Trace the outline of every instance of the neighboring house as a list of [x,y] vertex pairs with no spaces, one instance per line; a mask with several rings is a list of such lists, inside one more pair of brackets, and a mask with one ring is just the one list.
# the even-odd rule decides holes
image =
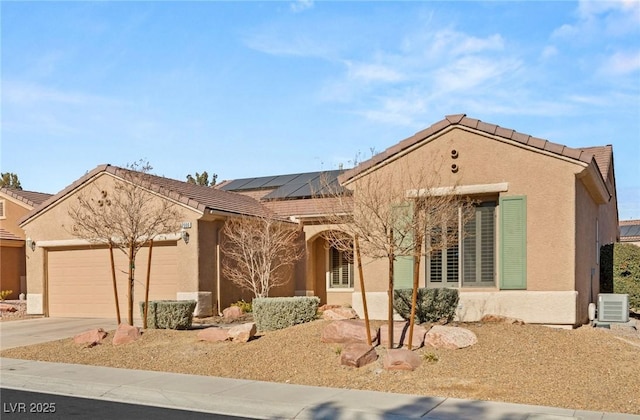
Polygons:
[[640,220],[624,220],[620,222],[619,226],[620,232],[620,243],[629,243],[640,247]]
[[[127,169],[102,164],[48,200],[21,220],[20,225],[35,243],[34,250],[27,250],[27,271],[29,278],[27,298],[27,313],[52,316],[115,317],[115,306],[108,248],[104,245],[90,243],[71,234],[73,223],[69,215],[69,208],[74,205],[78,194],[113,190],[115,180],[128,182]],[[241,299],[250,300],[251,296],[227,281],[221,281],[221,231],[226,218],[235,215],[265,216],[269,211],[256,200],[245,196],[166,178],[151,175],[144,178],[151,183],[146,187],[149,196],[171,201],[178,207],[183,217],[175,233],[155,238],[152,253],[150,299],[193,299],[197,301],[196,316],[207,316]],[[114,250],[121,316],[126,314],[127,257],[121,251]],[[144,247],[137,255],[136,268],[135,303],[144,300],[144,286],[147,270],[148,248]],[[274,294],[293,295],[293,287],[286,286],[274,291]],[[133,316],[140,317],[137,306]]]
[[[454,245],[441,255],[423,255],[419,276],[421,287],[452,287],[460,289],[461,297],[458,316],[463,321],[474,321],[489,313],[521,318],[526,322],[569,326],[588,322],[588,303],[596,301],[599,290],[599,250],[601,245],[616,242],[618,237],[618,220],[612,146],[574,149],[460,115],[451,115],[342,174],[330,173],[345,188],[358,195],[358,187],[372,173],[401,175],[407,169],[440,168],[438,175],[440,190],[447,191],[452,187],[480,203],[473,221],[478,230],[474,240]],[[307,257],[297,272],[306,274],[296,279],[296,294],[319,296],[324,303],[350,303],[361,315],[362,307],[360,289],[350,260],[328,245],[322,233],[338,227],[323,225],[323,209],[330,208],[322,200],[305,195],[281,198],[282,194],[274,195],[269,182],[282,183],[288,176],[239,180],[223,183],[219,188],[251,195],[281,214],[295,217],[304,227]],[[364,260],[364,267],[369,311],[372,318],[387,319],[387,260]],[[396,287],[410,287],[412,274],[411,261],[405,258],[396,260]],[[412,187],[407,179],[407,196]],[[317,174],[297,174],[312,177]]]
[[13,290],[12,294],[8,295],[6,299],[17,299],[21,293],[26,293],[25,235],[23,230],[18,225],[18,220],[52,195],[48,194],[2,187],[0,191],[0,291]]
[[[347,221],[362,185],[374,175],[397,179],[406,191],[406,200],[420,200],[421,188],[408,182],[412,171],[427,170],[434,172],[439,184],[425,186],[443,195],[452,192],[473,199],[477,204],[472,221],[466,226],[446,226],[458,230],[474,225],[473,241],[462,239],[438,255],[422,255],[419,278],[421,288],[450,287],[460,289],[459,320],[477,321],[486,313],[520,318],[529,323],[571,326],[588,322],[588,304],[595,301],[599,292],[599,250],[602,245],[618,241],[618,218],[612,146],[571,148],[460,115],[452,115],[349,170],[303,173],[226,181],[211,189],[155,176],[150,193],[174,201],[184,209],[184,221],[192,224],[191,240],[187,245],[176,235],[167,237],[157,260],[155,245],[153,273],[162,273],[151,289],[152,298],[198,298],[200,309],[213,305],[218,310],[244,296],[220,274],[220,234],[225,218],[239,214],[258,215],[273,212],[300,224],[307,256],[297,264],[289,284],[276,294],[316,295],[326,304],[351,304],[362,315],[361,291],[351,255],[331,247],[326,239],[326,232],[340,230],[340,224],[328,224],[327,214],[343,214]],[[67,211],[71,197],[87,185],[118,176],[119,167],[99,166],[23,219],[20,226],[38,243],[26,267],[29,275],[28,311],[53,315],[109,316],[112,310],[107,251],[74,238],[63,227],[69,223]],[[369,312],[373,319],[387,319],[387,260],[362,259]],[[403,289],[411,284],[413,266],[408,258],[397,258],[395,286]],[[345,200],[328,197],[326,193],[340,193]],[[144,268],[138,270],[138,278],[144,278]]]

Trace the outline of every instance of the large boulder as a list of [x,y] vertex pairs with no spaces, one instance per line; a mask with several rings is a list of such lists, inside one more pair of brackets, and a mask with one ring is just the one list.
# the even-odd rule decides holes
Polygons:
[[375,350],[375,348],[365,343],[348,343],[343,349],[341,355],[341,365],[356,367],[358,368],[364,366],[377,360],[378,356]]
[[101,328],[96,328],[98,329],[93,329],[77,335],[74,338],[74,343],[79,344],[88,344],[89,346],[93,346],[102,343],[102,340],[109,334]]
[[252,323],[246,323],[239,325],[233,327],[228,330],[228,335],[232,341],[237,342],[247,342],[253,338],[257,332],[257,328],[255,323],[251,322]]
[[457,349],[468,347],[477,343],[477,336],[471,331],[467,329],[459,327],[454,327],[438,325],[434,325],[427,333],[425,337],[425,344],[436,348]]
[[408,370],[412,371],[421,365],[421,359],[417,354],[407,349],[389,349],[383,360],[383,368],[389,370]]
[[[409,330],[409,322],[403,321],[398,321],[393,323],[393,335],[394,347],[403,347],[408,346]],[[414,348],[423,347],[425,335],[427,331],[425,328],[419,325],[414,325],[413,331],[412,346]],[[388,334],[389,328],[388,324],[385,324],[380,327],[380,344],[388,348]]]
[[357,314],[354,309],[345,307],[338,307],[336,308],[327,309],[322,312],[322,318],[329,320],[335,320],[354,319],[358,318]]
[[238,306],[231,306],[229,307],[224,309],[223,312],[223,316],[225,320],[229,320],[230,321],[235,320],[241,317],[244,313],[243,309]]
[[117,345],[126,344],[133,342],[139,339],[142,335],[139,327],[131,326],[130,325],[121,323],[118,326],[115,332],[113,340],[113,345]]
[[225,341],[230,339],[229,334],[229,330],[224,328],[215,327],[211,327],[202,330],[198,332],[197,337],[199,341],[218,342]]
[[[321,335],[321,341],[325,343],[351,343],[356,342],[363,343],[367,343],[367,334],[364,320],[339,320],[331,323],[324,328]],[[376,329],[371,326],[369,328],[373,345],[377,345],[377,338],[378,334]]]

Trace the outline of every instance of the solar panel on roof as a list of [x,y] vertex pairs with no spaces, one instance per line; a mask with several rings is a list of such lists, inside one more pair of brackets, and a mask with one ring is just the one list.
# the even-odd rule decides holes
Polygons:
[[247,178],[243,179],[240,179],[234,180],[230,182],[222,187],[220,189],[228,191],[239,190],[243,189],[243,186],[254,180],[256,178]]
[[264,187],[279,187],[288,183],[292,180],[296,178],[299,174],[291,174],[289,175],[283,175],[277,176],[266,184],[265,183]]
[[266,184],[278,177],[276,176],[269,176],[267,177],[263,177],[255,178],[250,182],[242,186],[242,190],[263,188]]
[[620,226],[620,236],[625,237],[640,236],[640,225],[628,225],[624,226]]

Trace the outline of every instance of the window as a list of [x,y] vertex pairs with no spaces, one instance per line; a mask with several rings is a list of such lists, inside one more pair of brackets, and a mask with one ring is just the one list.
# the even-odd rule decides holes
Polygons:
[[0,200],[0,219],[4,219],[6,218],[5,211],[5,200]]
[[329,288],[334,289],[345,288],[353,288],[353,253],[342,251],[332,247],[329,250]]
[[431,252],[427,259],[426,273],[430,287],[491,287],[495,285],[495,215],[496,203],[492,201],[479,204],[474,208],[472,217],[465,226],[461,226],[462,217],[459,210],[458,221],[453,218],[446,224],[436,229],[426,238],[434,246],[441,248]]

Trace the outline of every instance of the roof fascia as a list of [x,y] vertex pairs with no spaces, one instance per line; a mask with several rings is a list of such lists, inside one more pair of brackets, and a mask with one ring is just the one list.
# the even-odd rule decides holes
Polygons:
[[5,192],[0,192],[0,198],[5,199],[30,211],[36,206],[30,204],[15,197],[9,194],[3,193]]

